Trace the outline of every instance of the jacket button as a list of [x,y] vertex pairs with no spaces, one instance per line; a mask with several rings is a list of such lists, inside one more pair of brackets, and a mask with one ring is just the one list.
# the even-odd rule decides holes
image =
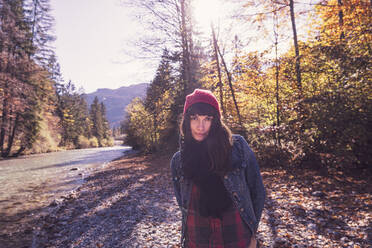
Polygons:
[[224,179],[227,179],[229,177],[226,175],[225,174]]
[[243,212],[244,210],[244,208],[241,208],[240,211]]

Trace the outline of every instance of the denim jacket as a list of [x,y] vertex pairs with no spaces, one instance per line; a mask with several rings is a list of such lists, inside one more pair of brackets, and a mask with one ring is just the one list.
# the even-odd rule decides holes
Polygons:
[[[234,205],[239,210],[242,220],[247,224],[254,236],[257,231],[264,205],[265,194],[266,195],[261,176],[258,164],[252,151],[243,137],[239,135],[233,135],[232,162],[234,170],[225,175],[223,181],[226,188],[229,193]],[[188,208],[191,195],[192,182],[184,177],[182,167],[180,150],[173,155],[171,162],[171,169],[176,199],[182,213],[182,227],[181,244],[183,248],[185,242],[186,224],[188,213]]]

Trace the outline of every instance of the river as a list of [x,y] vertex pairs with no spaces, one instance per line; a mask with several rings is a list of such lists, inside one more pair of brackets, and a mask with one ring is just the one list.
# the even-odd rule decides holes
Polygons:
[[[73,150],[24,156],[18,158],[0,161],[0,229],[6,225],[9,232],[15,232],[17,228],[14,224],[20,225],[23,219],[27,219],[32,215],[39,213],[55,199],[67,194],[71,191],[75,189],[84,182],[84,178],[93,170],[101,169],[111,161],[124,155],[124,153],[132,149],[127,146],[114,146],[114,147]],[[1,230],[0,235],[4,235]]]

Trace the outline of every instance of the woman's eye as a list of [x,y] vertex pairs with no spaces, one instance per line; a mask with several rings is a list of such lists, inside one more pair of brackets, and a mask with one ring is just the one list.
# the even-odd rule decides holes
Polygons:
[[213,117],[212,116],[208,116],[206,119],[206,120],[211,121],[213,120]]

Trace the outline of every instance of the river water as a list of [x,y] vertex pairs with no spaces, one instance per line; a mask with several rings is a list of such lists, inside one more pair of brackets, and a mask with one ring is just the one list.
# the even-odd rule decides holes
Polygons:
[[55,199],[67,194],[83,183],[84,179],[92,170],[101,169],[110,161],[123,156],[126,151],[130,151],[131,147],[121,146],[113,146],[115,147],[85,149],[56,152],[44,154],[31,155],[13,159],[0,161],[0,228],[14,224],[28,216],[38,213]]

